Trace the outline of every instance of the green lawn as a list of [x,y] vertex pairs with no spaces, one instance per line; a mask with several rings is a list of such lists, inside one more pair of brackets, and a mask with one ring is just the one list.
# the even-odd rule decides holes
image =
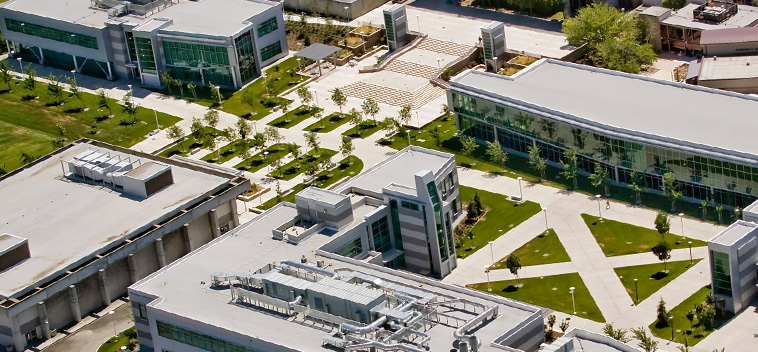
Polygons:
[[[363,163],[358,157],[351,157],[352,164],[348,163],[348,158],[341,160],[338,167],[331,171],[323,171],[317,175],[311,183],[307,184],[301,183],[292,188],[292,191],[282,198],[282,201],[285,201],[294,203],[295,195],[303,189],[311,185],[322,188],[325,188],[340,180],[345,177],[358,175],[361,171],[363,167]],[[274,197],[257,208],[264,209],[268,209],[279,203],[276,197]]]
[[[471,157],[464,155],[460,152],[462,146],[456,134],[457,130],[454,117],[443,116],[424,126],[420,131],[411,130],[411,139],[413,144],[454,154],[458,165],[513,178],[522,177],[525,182],[540,182],[541,184],[584,194],[593,195],[603,191],[590,184],[588,178],[582,175],[578,179],[579,189],[573,189],[573,184],[560,176],[561,168],[548,165],[545,180],[540,180],[539,175],[529,166],[528,161],[525,157],[510,154],[504,168],[490,161],[486,154],[486,146],[478,146]],[[642,206],[660,211],[670,212],[671,204],[669,199],[662,195],[643,193],[642,198]],[[610,185],[610,198],[616,201],[628,204],[635,204],[635,191],[620,185]],[[698,204],[685,202],[680,200],[677,204],[677,209],[674,213],[684,212],[687,217],[702,218],[702,212]],[[379,143],[399,150],[407,146],[407,139],[396,135],[388,139],[381,139]],[[710,208],[704,220],[714,222],[719,219],[714,209]],[[439,142],[433,138],[431,132],[436,127],[439,132]],[[724,223],[732,223],[728,213],[724,217]]]
[[[191,133],[182,140],[181,144],[174,144],[167,148],[160,151],[157,155],[168,158],[174,155],[187,156],[192,150],[206,146],[207,144],[204,140],[198,141]],[[223,131],[222,131],[208,127],[203,127],[204,136],[219,135],[223,134]],[[204,137],[200,139],[206,139],[210,137]]]
[[[615,268],[614,270],[629,294],[633,301],[635,301],[635,289],[634,278],[638,279],[637,287],[639,296],[639,303],[649,297],[690,268],[690,260],[683,261],[667,262],[666,267],[668,274],[663,274],[664,266],[663,262],[653,264]],[[693,264],[697,264],[701,259],[696,259]]]
[[528,201],[522,202],[521,204],[507,200],[507,196],[476,189],[460,185],[461,203],[467,203],[474,198],[475,193],[479,194],[483,206],[489,209],[482,219],[475,224],[472,230],[474,235],[472,239],[464,237],[456,248],[457,256],[462,259],[475,252],[486,245],[489,241],[493,240],[506,233],[512,228],[539,212],[541,208],[539,204]]
[[[694,308],[695,304],[702,303],[705,301],[707,296],[711,294],[711,290],[710,286],[705,286],[675,307],[669,309],[669,315],[673,317],[674,331],[675,329],[674,341],[678,343],[684,343],[685,335],[687,339],[689,346],[693,346],[699,342],[721,326],[731,318],[731,314],[724,316],[719,316],[718,314],[713,328],[707,330],[704,325],[695,318],[693,322],[693,327],[690,331],[690,322],[686,319],[685,314]],[[657,327],[655,321],[649,325],[652,334],[660,338],[667,340],[671,339],[671,326]]]
[[[295,74],[297,63],[296,57],[292,57],[265,70],[267,78],[260,77],[246,86],[243,90],[235,91],[222,90],[222,105],[220,110],[242,117],[256,119],[260,119],[268,115],[274,107],[290,101],[276,96],[307,79],[307,77]],[[173,88],[173,96],[209,107],[218,105],[218,101],[211,98],[210,91],[207,87],[197,87],[196,92],[197,96],[196,100],[186,88],[181,98],[177,89]],[[254,104],[255,114],[251,114],[254,109],[242,101],[242,95],[244,90],[252,90],[256,98]],[[267,79],[273,79],[276,81],[267,93],[265,83]],[[157,90],[164,94],[170,94],[166,88]]]
[[[237,169],[251,172],[255,172],[270,164],[274,160],[282,158],[289,153],[286,148],[286,144],[281,143],[279,144],[275,144],[249,158],[234,166]],[[265,155],[265,152],[269,152],[268,156]]]
[[[571,261],[558,237],[552,228],[546,234],[543,232],[513,252],[520,260],[522,266],[527,266],[566,262]],[[505,256],[494,264],[494,269],[505,269]]]
[[[221,164],[228,161],[237,156],[243,152],[249,149],[257,146],[253,140],[249,140],[243,141],[240,139],[238,139],[220,148],[217,153],[213,152],[201,158],[201,160]],[[217,160],[216,158],[218,154],[219,158]]]
[[[578,273],[570,273],[558,275],[530,278],[517,280],[495,281],[491,283],[492,293],[505,297],[529,303],[573,315],[572,299],[569,287],[575,287],[574,296],[576,307],[576,316],[600,322],[606,321]],[[487,292],[488,288],[487,282],[466,285],[481,291]],[[518,281],[523,287],[516,287]]]
[[[128,346],[130,338],[126,335],[130,335],[136,337],[136,331],[134,327],[120,333],[117,337],[112,337],[98,348],[97,352],[120,352],[122,346]],[[126,350],[131,351],[131,348]]]
[[318,165],[323,161],[328,159],[337,154],[337,152],[329,149],[321,148],[317,154],[310,153],[302,156],[295,160],[293,160],[277,169],[270,172],[267,176],[278,178],[284,180],[289,180],[304,172],[312,165]]
[[[21,167],[24,163],[21,156],[23,152],[35,159],[51,152],[61,146],[52,144],[61,139],[57,125],[64,128],[65,145],[82,137],[94,139],[124,147],[129,147],[145,139],[147,134],[156,128],[155,117],[152,110],[140,108],[136,115],[137,122],[132,125],[131,120],[114,99],[109,99],[113,117],[107,117],[108,111],[97,111],[97,97],[91,94],[81,93],[81,100],[64,92],[62,99],[63,105],[52,105],[53,98],[48,93],[48,85],[40,82],[36,83],[37,99],[27,99],[31,92],[23,88],[19,81],[13,80],[11,82],[12,92],[8,90],[4,83],[0,83],[0,168],[8,172]],[[159,123],[165,128],[178,122],[180,118],[158,112]]]
[[[655,230],[616,221],[604,218],[602,222],[598,223],[598,217],[587,214],[580,214],[605,254],[607,256],[615,256],[640,253],[650,252],[652,247],[660,241],[661,235]],[[673,249],[688,248],[688,241],[692,241],[692,247],[706,246],[706,242],[689,238],[682,240],[681,236],[675,235],[667,232],[664,237]]]
[[335,112],[310,125],[304,129],[306,131],[322,133],[326,133],[332,131],[343,124],[349,121],[349,116]]
[[373,134],[381,129],[380,125],[372,120],[366,120],[360,124],[359,133],[356,133],[356,128],[354,127],[347,130],[341,135],[348,136],[354,138],[365,138]]
[[321,111],[321,109],[302,105],[295,109],[268,123],[268,125],[280,128],[289,128],[298,124],[310,117]]

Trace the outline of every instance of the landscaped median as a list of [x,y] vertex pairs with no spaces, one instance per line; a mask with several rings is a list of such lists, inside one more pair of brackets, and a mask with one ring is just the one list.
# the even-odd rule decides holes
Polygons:
[[[598,217],[587,214],[580,214],[606,256],[615,256],[631,254],[651,252],[651,250],[661,239],[661,235],[655,230],[629,224],[604,218],[601,223]],[[677,249],[689,248],[688,242],[692,240],[692,247],[707,246],[705,242],[669,233],[667,233],[662,236],[669,244],[672,250]]]
[[337,152],[329,149],[322,148],[316,153],[310,153],[293,160],[277,169],[270,172],[267,176],[278,178],[284,180],[289,180],[304,172],[308,172],[311,169],[317,168],[325,161],[329,160],[333,156],[337,154]]
[[[713,305],[707,302],[711,292],[710,286],[705,286],[686,299],[675,307],[667,311],[667,316],[673,317],[674,342],[682,344],[685,342],[685,336],[689,346],[695,345],[724,324],[732,317],[732,314],[726,313],[721,310],[717,311]],[[672,328],[671,324],[659,324],[657,321],[650,324],[649,327],[653,335],[666,340],[670,340],[672,336]],[[693,320],[691,323],[687,317],[687,312],[693,312]],[[696,307],[699,305],[700,313],[697,313]]]
[[[490,283],[491,291],[490,293],[548,308],[568,314],[573,316],[575,301],[576,316],[604,323],[605,319],[586,286],[578,273],[570,273],[558,275],[529,278],[515,280],[495,281]],[[481,291],[488,292],[488,282],[467,285],[467,286]],[[574,287],[573,302],[570,287]]]
[[234,166],[236,169],[251,172],[255,172],[265,167],[275,160],[280,159],[289,154],[286,144],[281,143],[270,146],[264,150],[245,160]]
[[375,121],[371,120],[367,120],[362,122],[359,126],[351,128],[341,134],[352,138],[365,138],[370,136],[382,128],[379,123]]
[[320,112],[323,109],[302,105],[295,109],[268,123],[268,125],[280,128],[289,128],[296,125]]
[[306,127],[304,130],[311,132],[325,133],[330,132],[337,128],[349,120],[349,116],[347,115],[335,112]]
[[[542,265],[556,263],[569,262],[570,258],[555,232],[552,228],[547,231],[540,234],[530,241],[511,253],[518,257],[522,266]],[[502,269],[506,268],[505,263],[507,256],[494,263],[492,269]]]
[[[683,261],[667,262],[664,270],[664,263],[658,263],[643,265],[623,267],[619,267],[614,269],[617,275],[626,289],[632,300],[636,303],[642,302],[676,278],[682,274],[691,267],[689,260]],[[697,259],[692,262],[694,266],[702,259]],[[636,287],[634,279],[637,279]]]
[[125,346],[127,351],[134,351],[138,346],[136,329],[133,327],[122,332],[116,336],[111,338],[100,346],[96,352],[120,352],[125,350],[120,349]]
[[477,219],[470,231],[472,235],[458,236],[456,243],[456,253],[458,258],[463,259],[485,246],[488,242],[496,239],[511,229],[539,212],[541,208],[539,204],[528,201],[520,203],[507,200],[507,196],[460,185],[461,204],[469,203],[477,193],[486,212]]

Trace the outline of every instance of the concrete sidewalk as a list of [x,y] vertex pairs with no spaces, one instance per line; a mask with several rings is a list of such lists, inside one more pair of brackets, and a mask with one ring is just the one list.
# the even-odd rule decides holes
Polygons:
[[[114,330],[119,333],[135,325],[131,313],[131,307],[127,300],[117,300],[110,306],[99,312],[87,316],[79,323],[65,331],[59,332],[57,336],[37,346],[32,350],[41,350],[47,352],[68,352],[72,351],[89,352],[96,352],[101,345],[109,339],[114,336]],[[107,313],[112,310],[115,312],[112,316]]]

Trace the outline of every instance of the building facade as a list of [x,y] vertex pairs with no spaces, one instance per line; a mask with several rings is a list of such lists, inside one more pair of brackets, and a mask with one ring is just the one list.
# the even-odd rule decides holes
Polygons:
[[752,110],[758,108],[758,99],[749,96],[679,83],[663,81],[544,58],[512,78],[468,70],[452,79],[448,97],[449,105],[456,115],[458,129],[465,135],[473,137],[480,143],[497,140],[508,151],[525,157],[530,147],[539,147],[541,156],[555,166],[560,166],[565,149],[576,149],[579,168],[582,172],[591,173],[596,162],[606,168],[612,180],[623,185],[632,184],[634,176],[650,192],[663,192],[663,174],[674,172],[677,186],[688,200],[704,200],[733,207],[743,207],[755,201],[758,184],[758,152],[749,142]]
[[0,233],[0,346],[10,351],[23,351],[28,344],[48,339],[92,313],[101,310],[126,293],[127,287],[235,227],[239,224],[235,198],[249,188],[249,181],[228,170],[213,168],[199,162],[181,158],[165,159],[98,142],[82,140],[0,178],[0,204],[5,210],[0,218],[5,225]]
[[261,75],[261,68],[288,54],[281,3],[262,0],[245,0],[175,1],[163,0],[127,2],[76,0],[64,2],[52,1],[13,0],[0,5],[0,22],[10,53],[24,60],[112,80],[121,79],[140,79],[143,85],[150,87],[162,87],[161,73],[167,73],[185,83],[191,82],[199,86],[214,85],[236,90]]

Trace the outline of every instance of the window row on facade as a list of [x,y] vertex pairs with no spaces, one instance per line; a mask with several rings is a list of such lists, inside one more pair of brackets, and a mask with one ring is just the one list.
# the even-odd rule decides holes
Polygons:
[[65,43],[92,49],[98,49],[97,39],[94,37],[80,34],[55,28],[43,26],[31,23],[20,21],[14,19],[6,18],[5,20],[6,28],[10,31],[21,33],[33,36]]
[[212,336],[177,326],[161,321],[157,321],[157,325],[158,335],[162,337],[211,352],[261,352],[263,351],[252,347],[247,347]]

